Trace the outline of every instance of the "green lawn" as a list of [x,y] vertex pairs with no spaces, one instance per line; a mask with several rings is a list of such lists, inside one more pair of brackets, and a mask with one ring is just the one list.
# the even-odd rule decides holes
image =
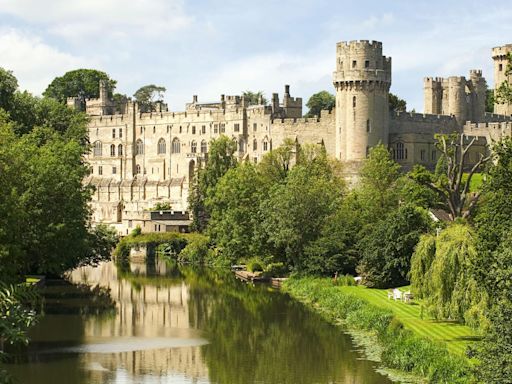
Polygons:
[[[478,338],[477,334],[470,328],[454,322],[444,321],[438,321],[431,319],[425,314],[422,319],[420,313],[420,306],[417,300],[413,300],[413,304],[406,304],[400,301],[395,301],[387,298],[387,290],[376,289],[372,289],[360,286],[342,286],[341,289],[346,292],[356,295],[374,305],[384,308],[391,309],[398,319],[403,323],[406,328],[413,330],[417,334],[435,340],[446,342],[447,347],[450,352],[463,355],[467,346]],[[405,291],[409,289],[404,287],[400,289]]]

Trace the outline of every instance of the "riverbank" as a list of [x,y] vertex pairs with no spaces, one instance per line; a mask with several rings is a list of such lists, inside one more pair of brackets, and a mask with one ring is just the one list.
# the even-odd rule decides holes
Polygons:
[[[451,353],[447,348],[446,343],[421,336],[415,331],[407,328],[393,309],[379,306],[375,300],[370,300],[362,293],[363,288],[333,286],[331,279],[299,278],[291,278],[284,284],[283,289],[292,296],[315,310],[332,323],[340,324],[349,330],[356,331],[363,331],[370,335],[375,348],[370,348],[381,352],[378,357],[384,367],[398,370],[420,376],[430,383],[447,383],[454,384],[471,383],[471,361],[457,353]],[[360,288],[361,292],[355,291]]]

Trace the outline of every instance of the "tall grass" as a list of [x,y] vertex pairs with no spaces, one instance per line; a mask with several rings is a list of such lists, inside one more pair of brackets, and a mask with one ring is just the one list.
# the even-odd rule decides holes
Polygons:
[[342,322],[348,329],[367,331],[375,335],[378,342],[382,348],[381,359],[383,366],[415,374],[424,378],[430,383],[442,383],[459,384],[471,382],[471,371],[469,361],[465,358],[449,354],[445,345],[418,336],[406,329],[390,310],[379,308],[352,294],[344,292],[332,284],[330,279],[302,278],[291,278],[286,281],[284,288],[291,296],[313,307],[329,320],[336,323]]

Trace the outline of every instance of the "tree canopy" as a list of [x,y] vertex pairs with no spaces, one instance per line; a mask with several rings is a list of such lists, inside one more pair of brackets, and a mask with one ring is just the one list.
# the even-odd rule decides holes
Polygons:
[[149,85],[146,85],[138,89],[133,95],[135,99],[139,104],[139,108],[144,112],[151,112],[156,110],[156,104],[163,101],[165,91],[166,93],[166,88],[162,86],[159,86],[152,84]]
[[389,93],[389,108],[391,111],[404,112],[406,111],[407,104],[406,101],[400,98],[396,95],[392,93]]
[[249,90],[242,92],[242,95],[248,103],[250,105],[257,105],[261,104],[266,105],[268,104],[268,100],[265,97],[263,92],[261,91],[254,92]]
[[307,117],[320,116],[320,112],[323,110],[332,110],[335,106],[335,96],[328,92],[324,90],[312,95],[309,99],[306,105],[309,109],[308,113],[305,116]]

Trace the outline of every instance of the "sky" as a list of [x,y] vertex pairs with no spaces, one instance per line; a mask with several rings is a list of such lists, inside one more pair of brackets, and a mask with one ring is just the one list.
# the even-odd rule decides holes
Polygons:
[[167,87],[165,97],[171,111],[181,111],[194,95],[198,95],[199,102],[218,101],[221,94],[236,95],[248,90],[261,91],[269,98],[275,92],[283,93],[284,85],[290,84],[292,96],[302,97],[305,103],[312,94],[325,89],[333,93],[332,75],[335,65],[335,47],[337,42],[353,40],[377,40],[383,43],[383,53],[393,59],[393,79],[391,91],[407,101],[409,110],[423,111],[423,78],[427,76],[469,76],[469,69],[482,69],[489,86],[493,87],[491,48],[512,42],[512,7],[508,1],[401,0],[357,1],[333,0],[251,0],[0,0],[0,67],[12,70],[21,88],[39,96],[54,78],[74,69],[91,68],[104,71],[117,81],[117,91],[131,96],[141,85],[154,84]]

